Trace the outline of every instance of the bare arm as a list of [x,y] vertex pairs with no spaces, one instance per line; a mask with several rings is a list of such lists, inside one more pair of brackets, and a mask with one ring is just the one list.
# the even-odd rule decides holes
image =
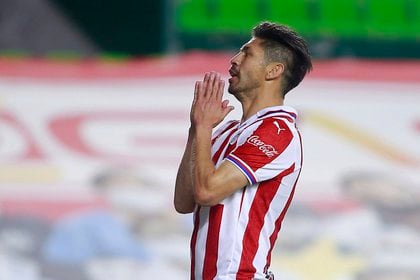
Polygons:
[[178,171],[176,179],[174,199],[174,205],[177,212],[182,213],[189,213],[193,212],[196,204],[194,199],[192,183],[192,166],[191,162],[192,154],[192,147],[193,143],[194,133],[192,128],[190,128],[187,142],[184,153]]
[[[197,95],[194,93],[193,101],[191,107],[190,116],[191,126],[189,130],[188,137],[184,153],[180,164],[178,169],[175,186],[174,201],[174,206],[177,212],[185,214],[193,212],[195,208],[196,204],[194,196],[193,188],[192,175],[192,167],[193,149],[195,133],[195,128],[193,125],[193,115],[194,109],[196,105],[196,99]],[[195,86],[195,92],[196,92],[198,81]]]
[[235,166],[231,163],[226,161],[216,168],[211,158],[211,139],[212,129],[225,118],[228,113],[233,110],[233,106],[228,106],[228,100],[222,101],[224,85],[224,82],[220,79],[220,75],[215,73],[207,73],[203,82],[197,82],[195,90],[195,100],[193,109],[191,115],[193,127],[195,128],[195,135],[192,146],[194,157],[192,157],[192,178],[194,199],[197,204],[210,206],[218,203],[238,189],[241,188],[247,184],[247,180],[244,174]]
[[228,161],[225,161],[216,169],[209,155],[210,145],[211,143],[206,136],[206,132],[198,128],[195,149],[196,156],[193,162],[193,192],[196,203],[200,205],[209,206],[215,205],[230,195],[237,190],[247,185],[248,182],[246,177],[238,168]]
[[194,211],[196,204],[208,206],[215,205],[238,189],[248,184],[245,176],[238,168],[228,161],[224,162],[217,168],[215,166],[211,158],[211,141],[212,129],[223,120],[233,107],[228,105],[228,100],[222,101],[224,83],[220,78],[220,74],[214,73],[207,73],[202,81],[196,82],[193,102],[190,115],[191,122],[191,126],[185,151],[178,170],[175,187],[174,204],[176,210],[180,213],[189,213]]

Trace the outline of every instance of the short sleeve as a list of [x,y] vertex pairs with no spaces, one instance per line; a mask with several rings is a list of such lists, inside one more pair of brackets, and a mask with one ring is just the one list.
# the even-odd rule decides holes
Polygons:
[[291,156],[290,151],[286,151],[294,138],[294,134],[284,120],[272,118],[262,120],[252,132],[244,135],[243,139],[238,140],[237,147],[225,158],[239,168],[247,178],[251,185],[263,181],[273,178],[285,169],[290,167]]

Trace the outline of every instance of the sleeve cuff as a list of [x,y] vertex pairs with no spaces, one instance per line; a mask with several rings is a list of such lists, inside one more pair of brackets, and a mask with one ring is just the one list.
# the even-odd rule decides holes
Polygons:
[[246,177],[251,185],[258,183],[254,173],[250,167],[243,161],[239,158],[235,156],[232,154],[231,154],[225,159],[229,161],[239,168],[239,169]]

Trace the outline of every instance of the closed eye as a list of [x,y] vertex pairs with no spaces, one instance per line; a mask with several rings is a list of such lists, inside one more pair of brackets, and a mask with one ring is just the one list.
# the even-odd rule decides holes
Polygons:
[[250,52],[250,48],[248,46],[244,46],[240,49],[240,53],[241,52],[245,54],[249,54]]

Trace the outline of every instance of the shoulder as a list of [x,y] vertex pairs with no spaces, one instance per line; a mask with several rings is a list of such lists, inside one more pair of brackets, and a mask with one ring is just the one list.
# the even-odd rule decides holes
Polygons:
[[260,119],[254,123],[250,126],[250,130],[252,134],[257,134],[266,137],[273,137],[277,138],[279,136],[285,137],[284,136],[289,134],[293,134],[293,130],[295,130],[295,126],[293,122],[285,118],[273,116],[274,117],[269,117]]
[[290,123],[286,120],[281,118],[272,117],[268,117],[259,120],[250,125],[244,132],[241,136],[239,142],[238,140],[238,145],[246,147],[250,147],[255,146],[260,150],[268,147],[269,148],[274,150],[278,152],[280,152],[286,148],[293,140],[296,135],[294,131],[295,129],[294,124]]

